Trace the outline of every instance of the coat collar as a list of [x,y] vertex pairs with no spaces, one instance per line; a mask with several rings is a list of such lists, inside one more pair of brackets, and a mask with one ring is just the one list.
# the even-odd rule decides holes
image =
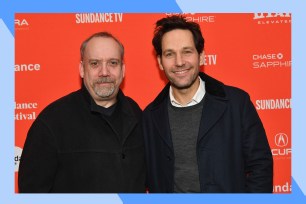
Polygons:
[[[117,103],[120,103],[122,107],[122,111],[126,114],[130,116],[135,116],[135,115],[131,108],[127,98],[129,97],[125,96],[121,89],[119,89],[117,96]],[[81,89],[80,89],[88,107],[90,108],[91,104],[94,103],[95,103],[92,97],[89,93],[83,82]]]
[[[227,100],[227,99],[224,88],[224,84],[221,82],[217,80],[202,72],[200,72],[199,75],[201,78],[205,83],[205,89],[206,93],[207,93],[213,97],[215,97],[221,99]],[[169,93],[170,83],[168,83],[156,98],[152,103],[151,106],[153,109],[163,102],[168,98],[169,98]]]
[[[199,141],[205,138],[206,133],[210,130],[223,114],[227,107],[227,103],[228,99],[226,95],[223,83],[201,72],[199,75],[205,83],[206,95],[205,93],[202,115],[199,132],[198,141]],[[152,103],[149,107],[149,109],[152,113],[153,118],[153,122],[160,135],[166,144],[172,149],[173,147],[171,136],[167,105],[169,100],[169,92],[170,82],[165,87]]]
[[[135,112],[134,113],[133,108],[129,100],[131,100],[129,97],[125,96],[121,89],[119,89],[117,96],[117,105],[116,109],[120,108],[118,109],[119,112],[121,116],[123,122],[122,125],[122,144],[124,143],[131,132],[138,123],[139,119]],[[93,98],[92,98],[84,84],[83,83],[81,90],[81,91],[86,103],[86,105],[90,111],[95,112],[97,112],[92,110],[91,109],[91,103],[94,102]],[[106,120],[115,133],[118,134],[115,127],[110,123]]]

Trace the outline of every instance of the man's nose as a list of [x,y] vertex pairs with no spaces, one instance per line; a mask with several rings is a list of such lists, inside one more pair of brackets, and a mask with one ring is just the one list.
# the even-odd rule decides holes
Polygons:
[[107,65],[107,62],[103,62],[103,60],[100,65],[99,74],[99,76],[108,76],[109,74],[109,69]]
[[178,67],[180,67],[185,65],[185,61],[182,55],[180,54],[178,54],[175,59],[175,65]]

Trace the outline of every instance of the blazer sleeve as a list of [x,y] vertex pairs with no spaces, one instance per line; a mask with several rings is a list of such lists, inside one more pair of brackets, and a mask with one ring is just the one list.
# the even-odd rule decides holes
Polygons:
[[55,140],[54,136],[51,131],[43,121],[37,118],[34,122],[29,130],[23,150],[21,157],[19,168],[18,179],[19,193],[46,193],[51,191],[57,167],[57,149]]
[[244,100],[244,104],[242,113],[243,121],[243,149],[245,160],[246,188],[247,192],[260,193],[272,193],[273,189],[273,160],[270,147],[267,138],[263,125],[257,112],[255,108],[250,99],[248,93]]

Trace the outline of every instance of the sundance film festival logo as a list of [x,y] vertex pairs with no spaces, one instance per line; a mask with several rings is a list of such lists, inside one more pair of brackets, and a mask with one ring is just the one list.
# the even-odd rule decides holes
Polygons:
[[276,193],[289,193],[293,190],[290,189],[292,189],[292,185],[287,181],[286,183],[278,185],[274,185],[273,188],[273,192]]
[[167,16],[169,16],[183,14],[188,22],[189,21],[190,21],[198,23],[215,23],[215,16],[213,15],[207,15],[196,13],[166,13]]
[[75,15],[75,20],[76,24],[82,24],[99,23],[109,23],[122,22],[123,20],[123,14],[121,13],[78,13],[76,14]]
[[36,102],[25,102],[19,103],[15,102],[15,114],[14,118],[16,121],[31,120],[35,120],[36,118],[36,114],[35,109],[39,108],[38,107],[38,103]]
[[291,98],[277,98],[279,99],[274,98],[276,99],[259,99],[255,101],[255,106],[257,110],[272,110],[287,109],[291,109]]
[[14,156],[15,172],[18,172],[20,160],[22,152],[22,149],[20,147],[16,146],[15,145],[15,149],[14,151],[15,155]]
[[291,60],[286,59],[286,58],[283,53],[279,52],[280,53],[270,53],[264,54],[266,53],[257,54],[253,54],[252,56],[253,64],[252,62],[252,67],[255,69],[276,68],[290,68],[291,66]]
[[286,24],[291,23],[291,13],[254,13],[253,21],[254,19],[257,23],[258,24],[264,25],[265,24]]
[[38,64],[34,63],[36,64],[15,64],[14,71],[17,72],[26,72],[39,71],[41,70],[41,66],[42,65]]
[[279,133],[274,136],[274,142],[276,146],[276,148],[271,149],[271,150],[273,156],[277,156],[277,158],[290,158],[291,154],[291,148],[289,148],[287,147],[289,143],[289,137],[284,133]]

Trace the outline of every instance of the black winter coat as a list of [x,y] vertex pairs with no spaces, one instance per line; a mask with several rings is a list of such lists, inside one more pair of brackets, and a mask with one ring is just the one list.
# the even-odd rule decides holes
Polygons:
[[138,105],[131,99],[125,96],[120,90],[118,94],[118,100],[117,105],[111,117],[106,117],[93,109],[91,105],[93,100],[84,86],[81,89],[66,96],[52,103],[42,111],[29,130],[21,158],[19,169],[19,190],[21,193],[26,192],[37,192],[94,193],[101,192],[105,193],[132,192],[145,192],[145,166],[143,136],[141,126],[141,118],[142,112]]
[[[258,193],[267,192],[271,193],[273,186],[273,161],[272,156],[263,125],[247,93],[237,88],[227,86],[203,73],[199,75],[205,83],[206,90],[198,138],[196,151],[198,164],[200,188],[201,192],[212,193],[233,193],[254,192]],[[174,188],[174,164],[175,160],[168,114],[169,83],[152,103],[144,110],[143,121],[147,161],[148,179],[149,192],[173,192]]]

